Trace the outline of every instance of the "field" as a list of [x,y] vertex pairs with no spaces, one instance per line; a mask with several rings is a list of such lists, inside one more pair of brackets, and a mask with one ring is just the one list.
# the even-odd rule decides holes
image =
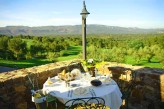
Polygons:
[[[40,59],[34,58],[36,59],[22,60],[15,61],[9,60],[0,60],[0,66],[6,66],[14,68],[16,67],[21,68],[26,68],[34,66],[37,66],[49,63],[50,63],[52,62],[47,59]],[[56,61],[62,61],[76,59],[80,57],[77,55],[81,52],[82,48],[81,46],[72,46],[68,48],[69,49],[62,52],[64,52],[64,56],[56,58]],[[154,57],[151,63],[146,62],[148,61],[142,60],[140,63],[136,64],[134,59],[131,57],[127,57],[126,60],[126,62],[124,63],[129,64],[143,66],[147,67],[156,68],[162,68],[162,64],[160,64]]]

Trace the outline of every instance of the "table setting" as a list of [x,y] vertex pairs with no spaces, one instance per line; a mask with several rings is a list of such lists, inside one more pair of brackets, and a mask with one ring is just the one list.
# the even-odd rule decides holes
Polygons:
[[74,68],[73,73],[71,72],[70,71],[68,75],[65,71],[60,72],[62,73],[56,76],[51,78],[49,77],[45,83],[43,85],[43,89],[42,89],[45,93],[55,97],[64,104],[65,103],[69,100],[71,99],[89,97],[101,97],[105,99],[105,105],[109,106],[112,109],[117,109],[121,106],[122,102],[121,95],[122,97],[122,95],[117,84],[114,80],[111,79],[109,75],[103,76],[105,75],[99,75],[95,77],[93,77],[88,73],[87,72],[81,73],[79,70],[75,69]]

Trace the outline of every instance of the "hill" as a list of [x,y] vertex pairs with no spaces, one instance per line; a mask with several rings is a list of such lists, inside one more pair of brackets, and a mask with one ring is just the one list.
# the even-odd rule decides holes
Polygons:
[[[38,36],[43,35],[48,35],[65,34],[81,34],[81,25],[69,25],[65,26],[43,26],[37,27],[19,26],[12,26],[0,27],[0,34],[11,35],[20,35],[18,34],[27,35],[34,35]],[[87,25],[87,34],[140,34],[155,33],[153,34],[160,33],[164,33],[164,28],[162,29],[149,29],[133,28],[129,28],[114,26],[96,25]]]

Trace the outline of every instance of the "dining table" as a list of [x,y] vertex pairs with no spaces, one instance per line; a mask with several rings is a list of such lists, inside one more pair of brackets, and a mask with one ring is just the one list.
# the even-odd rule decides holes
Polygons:
[[58,99],[61,103],[65,104],[68,101],[72,99],[80,98],[95,97],[100,97],[104,99],[105,101],[105,105],[110,107],[110,109],[119,109],[122,104],[122,98],[121,100],[122,94],[116,82],[112,79],[110,81],[102,83],[101,85],[97,86],[93,86],[91,83],[91,81],[97,79],[101,81],[102,76],[100,77],[84,77],[73,80],[68,83],[60,79],[56,76],[51,78],[51,84],[48,84],[47,80],[43,85],[43,89],[44,93],[48,94]]

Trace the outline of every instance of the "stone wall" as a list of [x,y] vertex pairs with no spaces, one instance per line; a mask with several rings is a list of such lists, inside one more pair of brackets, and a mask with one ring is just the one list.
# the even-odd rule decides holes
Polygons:
[[[126,79],[127,82],[131,80],[132,78],[130,77],[133,72],[135,72],[135,80],[136,84],[130,96],[129,100],[130,106],[129,104],[130,109],[164,109],[164,70],[160,69],[145,68],[141,66],[136,66],[128,65],[124,64],[112,63],[109,62],[104,65],[100,66],[99,71],[105,74],[110,74],[114,80],[118,81],[121,79]],[[48,77],[52,77],[56,75],[64,69],[70,70],[76,67],[80,68],[83,72],[83,68],[81,64],[78,60],[73,61],[77,63],[69,65],[72,61],[66,61],[48,64],[34,67],[30,68],[22,69],[9,72],[1,73],[0,76],[0,108],[2,109],[6,109],[10,106],[10,109],[29,109],[35,105],[31,101],[31,96],[30,87],[31,89],[27,76],[28,72],[31,72],[37,75],[39,82],[39,86],[41,89],[43,84],[47,79]],[[127,76],[123,75],[125,74],[129,75]],[[2,101],[3,98],[3,103]]]
[[76,67],[77,69],[77,67],[83,71],[84,71],[82,66],[80,62],[77,60],[76,60],[72,62],[76,62],[77,63],[69,64],[73,61],[66,61],[54,63],[38,66],[33,67],[24,69],[17,70],[9,72],[0,73],[0,108],[3,109],[9,109],[7,108],[14,109],[29,109],[33,107],[34,105],[31,100],[31,94],[30,90],[31,86],[27,76],[29,72],[33,73],[36,75],[37,75],[39,83],[39,87],[42,88],[43,84],[47,79],[49,77],[54,77],[64,69],[68,70],[68,69],[70,70]]
[[[111,76],[114,80],[119,82],[121,78],[125,82],[127,82],[133,78],[130,77],[132,73],[136,75],[133,75],[135,83],[135,85],[133,89],[129,98],[129,104],[130,109],[164,109],[164,70],[162,69],[149,68],[145,68],[141,66],[135,66],[123,64],[111,63],[106,63],[106,64],[100,67],[99,71],[100,71],[105,74],[111,74]],[[125,74],[127,75],[124,75]]]

